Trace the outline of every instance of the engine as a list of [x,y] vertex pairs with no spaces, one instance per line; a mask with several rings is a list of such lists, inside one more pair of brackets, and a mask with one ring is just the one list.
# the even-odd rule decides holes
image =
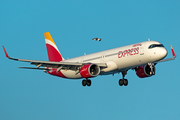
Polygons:
[[80,70],[80,74],[83,78],[87,78],[94,77],[98,75],[99,75],[100,71],[100,67],[98,65],[94,64],[90,64],[92,63],[88,64],[83,66],[82,67]]
[[139,66],[135,69],[136,73],[137,76],[141,78],[149,77],[153,75],[155,75],[155,68],[156,67],[152,66],[152,71],[150,65],[146,64],[148,65]]

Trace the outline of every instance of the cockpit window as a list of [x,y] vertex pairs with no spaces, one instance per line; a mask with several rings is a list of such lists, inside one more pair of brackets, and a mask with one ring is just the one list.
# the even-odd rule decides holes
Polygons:
[[149,46],[149,49],[151,49],[155,47],[164,47],[163,44],[153,44]]

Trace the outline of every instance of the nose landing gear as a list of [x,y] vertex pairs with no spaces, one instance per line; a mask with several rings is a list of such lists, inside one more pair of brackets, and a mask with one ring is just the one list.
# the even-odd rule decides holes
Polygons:
[[155,64],[153,63],[148,63],[148,66],[150,66],[150,70],[149,74],[151,75],[155,75]]

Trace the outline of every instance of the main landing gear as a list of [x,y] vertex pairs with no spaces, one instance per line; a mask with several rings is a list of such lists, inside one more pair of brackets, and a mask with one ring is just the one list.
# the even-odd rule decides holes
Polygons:
[[[126,71],[122,72],[122,74],[123,78],[119,80],[119,85],[122,86],[124,85],[125,86],[129,85],[128,84],[128,80],[124,78],[127,73],[127,71]],[[91,80],[87,78],[85,79],[83,79],[82,82],[82,86],[91,86]]]
[[86,78],[87,79],[82,80],[82,85],[84,86],[88,85],[86,86],[91,86],[91,80],[90,80]]
[[129,80],[125,79],[124,78],[127,73],[127,71],[123,71],[125,72],[122,72],[123,79],[120,79],[119,81],[119,85],[122,86],[124,86],[122,85],[126,86],[128,85],[128,81]]

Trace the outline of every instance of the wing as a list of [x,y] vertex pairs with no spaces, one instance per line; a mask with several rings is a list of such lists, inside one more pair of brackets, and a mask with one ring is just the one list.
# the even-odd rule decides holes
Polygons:
[[[13,60],[17,61],[30,62],[30,64],[35,65],[36,65],[36,68],[28,67],[20,67],[18,68],[32,69],[47,70],[51,70],[53,68],[57,68],[57,72],[58,71],[62,69],[66,69],[67,71],[67,69],[74,70],[74,71],[79,70],[79,67],[80,69],[83,65],[88,64],[90,63],[86,63],[72,62],[62,62],[64,61],[58,62],[45,61],[31,60],[23,59],[13,58],[8,55],[6,50],[5,49],[4,45],[3,47],[4,51],[7,58]],[[106,63],[93,63],[96,64],[100,67],[107,67]],[[46,67],[44,68],[39,68],[41,67]]]

